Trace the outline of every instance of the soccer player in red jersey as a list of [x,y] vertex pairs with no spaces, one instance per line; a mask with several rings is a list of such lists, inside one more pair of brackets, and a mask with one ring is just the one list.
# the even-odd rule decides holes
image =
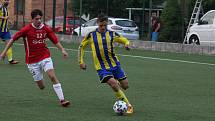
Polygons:
[[15,34],[11,40],[8,43],[3,51],[0,55],[0,60],[5,57],[5,55],[8,49],[12,46],[13,42],[17,40],[22,37],[23,37],[25,49],[26,57],[25,56],[27,66],[29,70],[33,76],[34,80],[37,84],[40,89],[44,89],[45,87],[43,83],[43,70],[46,72],[51,81],[52,81],[54,90],[58,97],[62,106],[67,107],[70,103],[71,102],[65,100],[64,97],[61,85],[58,79],[55,74],[52,60],[50,56],[50,52],[45,43],[47,37],[59,50],[60,50],[65,58],[68,57],[68,53],[65,50],[61,44],[53,31],[46,25],[41,22],[41,19],[43,15],[42,11],[38,9],[36,9],[31,12],[32,21],[33,22],[23,28]]

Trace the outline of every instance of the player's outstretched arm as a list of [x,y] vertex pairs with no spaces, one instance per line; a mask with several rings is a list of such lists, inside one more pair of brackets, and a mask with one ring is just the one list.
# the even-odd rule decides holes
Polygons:
[[123,47],[125,47],[125,49],[129,51],[131,49],[129,45],[130,44],[127,44]]
[[126,50],[130,50],[130,48],[129,44],[130,44],[129,40],[121,35],[120,35],[116,33],[115,32],[114,40],[115,42],[123,44]]
[[85,70],[86,70],[86,64],[84,62],[84,58],[83,60],[84,56],[84,49],[82,45],[80,45],[79,48],[78,54],[78,58],[80,69]]
[[0,19],[4,19],[6,20],[10,17],[8,16],[1,16]]
[[8,50],[12,45],[14,41],[13,40],[12,38],[7,44],[3,51],[0,55],[0,61],[2,58],[3,60]]
[[56,45],[56,47],[60,50],[61,50],[62,53],[64,58],[67,58],[68,56],[68,54],[59,41]]
[[78,55],[78,60],[80,68],[81,69],[86,70],[86,64],[84,62],[84,53],[85,49],[88,44],[89,41],[87,40],[90,38],[90,34],[84,38],[79,46]]

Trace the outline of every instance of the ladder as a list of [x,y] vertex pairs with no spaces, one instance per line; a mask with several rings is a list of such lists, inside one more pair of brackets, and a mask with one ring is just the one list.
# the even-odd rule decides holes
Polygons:
[[196,1],[192,14],[188,25],[184,39],[183,44],[188,44],[189,43],[187,39],[189,38],[187,38],[189,31],[190,27],[194,24],[196,23],[199,18],[200,11],[202,10],[202,5],[201,7],[202,3],[203,0],[196,0]]

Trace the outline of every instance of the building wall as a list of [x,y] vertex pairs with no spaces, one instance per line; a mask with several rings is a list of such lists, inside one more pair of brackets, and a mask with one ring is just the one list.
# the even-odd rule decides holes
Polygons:
[[[31,9],[33,9],[37,8],[42,10],[45,15],[45,19],[47,20],[53,17],[53,0],[32,0],[32,5],[35,7]],[[62,0],[56,0],[56,15],[54,16],[61,16],[65,13],[63,13],[64,9],[64,1]],[[45,1],[45,5],[44,7],[44,3]]]
[[10,19],[15,19],[13,18],[15,17],[10,15],[14,15],[14,8],[13,10],[14,4],[14,0],[11,0],[10,5],[9,3],[8,9],[10,17]]
[[[12,0],[11,0],[10,5],[8,7],[10,18],[15,21],[18,20],[23,20],[23,16],[24,18],[24,20],[31,21],[31,15],[30,15],[32,10],[34,9],[38,9],[42,10],[45,16],[45,20],[47,20],[52,19],[53,15],[53,0],[25,0],[25,2],[24,15],[19,15],[17,20],[16,9],[15,1],[17,0]],[[64,0],[56,0],[56,16],[63,16],[64,14]],[[68,11],[67,9],[67,16],[72,16],[72,11]],[[44,5],[44,1],[45,3],[45,8]],[[19,1],[19,0],[16,1],[20,2]],[[70,2],[69,4],[71,4]]]
[[[24,17],[25,19],[30,21],[31,20],[31,16],[30,18],[31,14],[30,16],[32,9],[32,5],[33,7],[32,2],[33,1],[38,1],[36,0],[25,0],[25,11],[24,9],[25,13],[24,11]],[[14,7],[14,9],[15,9],[15,8]]]

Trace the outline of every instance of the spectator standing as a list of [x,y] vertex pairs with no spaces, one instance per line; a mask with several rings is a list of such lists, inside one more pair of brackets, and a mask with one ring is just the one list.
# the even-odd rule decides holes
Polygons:
[[161,26],[161,25],[160,21],[155,12],[153,12],[151,18],[152,31],[151,36],[151,41],[157,42],[158,41],[158,37]]

